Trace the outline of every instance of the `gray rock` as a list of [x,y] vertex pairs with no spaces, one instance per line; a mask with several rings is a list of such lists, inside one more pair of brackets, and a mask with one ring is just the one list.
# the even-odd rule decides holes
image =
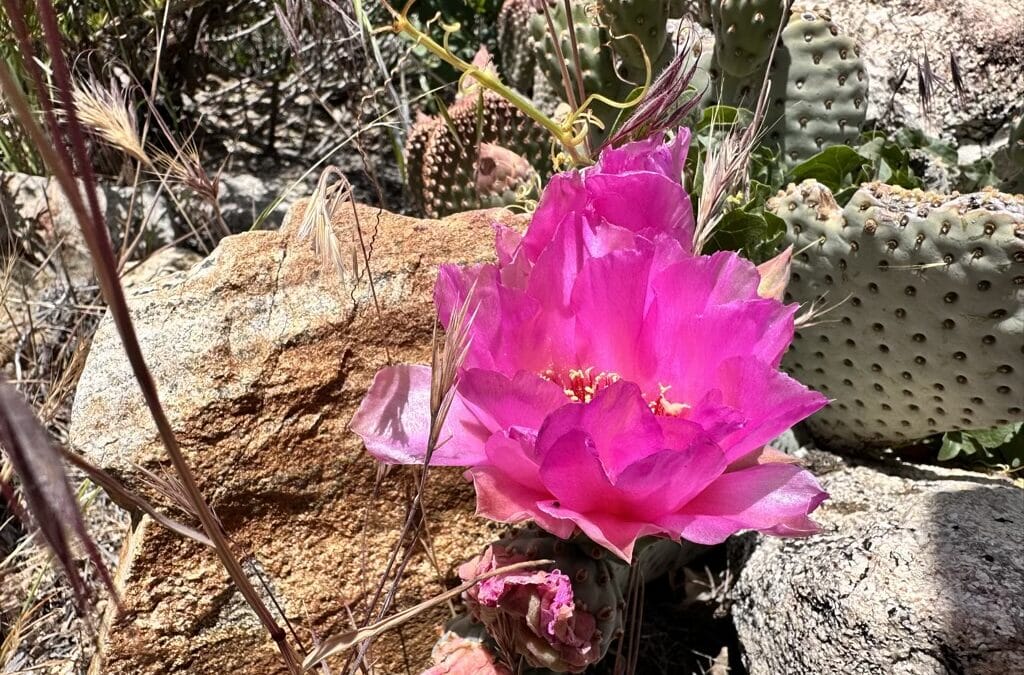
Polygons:
[[230,232],[237,233],[250,230],[260,218],[263,211],[269,209],[269,214],[263,221],[261,229],[278,226],[291,205],[298,199],[309,193],[305,182],[292,189],[293,181],[283,176],[271,177],[259,177],[248,174],[221,174],[219,181],[220,192],[219,199],[221,214]]
[[881,470],[865,466],[842,465],[821,479],[831,497],[816,514],[823,527],[822,534],[805,539],[764,538],[750,556],[733,591],[735,624],[753,675],[796,673],[1004,674],[1024,672],[1024,557],[1024,491],[1006,479],[941,468],[900,466]]
[[[859,40],[870,78],[869,116],[877,119],[882,128],[892,131],[908,126],[956,140],[961,144],[988,144],[1020,108],[1024,99],[1024,5],[1017,0],[830,0],[828,7],[835,21]],[[930,114],[926,118],[919,104],[916,62],[923,62],[926,56],[930,67],[936,76]],[[950,59],[955,54],[968,93],[963,104],[959,103],[954,89]]]

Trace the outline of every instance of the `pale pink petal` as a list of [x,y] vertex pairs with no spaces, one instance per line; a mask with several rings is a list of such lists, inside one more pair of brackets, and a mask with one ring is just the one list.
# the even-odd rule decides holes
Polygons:
[[624,560],[630,562],[636,540],[644,536],[667,532],[661,525],[638,520],[633,520],[618,516],[615,511],[597,510],[584,512],[555,501],[539,503],[539,507],[552,517],[570,519],[592,540]]
[[[419,464],[424,461],[430,430],[430,404],[431,370],[428,366],[399,365],[382,369],[377,373],[371,386],[350,423],[350,428],[362,438],[368,451],[379,460],[390,463]],[[431,465],[467,466],[486,460],[483,444],[491,432],[481,426],[456,396],[446,419],[440,438],[440,444],[431,457]]]
[[793,246],[789,245],[782,253],[756,267],[761,278],[758,287],[758,293],[761,297],[776,300],[782,303],[790,278]]
[[477,515],[499,522],[516,523],[532,519],[542,528],[558,537],[565,538],[571,536],[576,527],[575,523],[567,518],[551,515],[538,507],[538,502],[545,501],[551,497],[546,493],[532,490],[510,481],[504,473],[490,466],[478,466],[466,471],[466,477],[473,481],[476,494]]

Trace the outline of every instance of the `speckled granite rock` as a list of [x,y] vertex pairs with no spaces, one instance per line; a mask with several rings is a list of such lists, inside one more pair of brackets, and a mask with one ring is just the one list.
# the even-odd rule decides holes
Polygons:
[[784,673],[891,673],[903,675],[1024,673],[1024,556],[1024,490],[1007,480],[963,471],[905,465],[881,470],[866,466],[836,465],[834,456],[811,452],[828,458],[834,465],[821,481],[832,497],[814,514],[823,526],[823,534],[805,539],[763,538],[751,554],[734,589],[733,617],[752,675],[778,675]]
[[[259,231],[229,237],[200,265],[133,286],[129,302],[142,347],[184,451],[231,538],[260,565],[304,643],[350,626],[348,609],[359,617],[397,535],[412,485],[409,472],[398,468],[383,476],[346,425],[389,348],[395,361],[427,362],[433,319],[432,291],[439,262],[488,260],[493,254],[492,219],[513,220],[507,212],[475,212],[440,221],[415,220],[360,206],[359,220],[373,246],[372,264],[382,314],[374,312],[365,281],[350,291],[295,234],[303,206],[298,205],[281,231]],[[213,555],[145,520],[127,541],[119,573],[127,612],[109,624],[94,674],[218,673],[252,675],[282,672],[276,649],[228,583]],[[71,433],[72,446],[132,486],[149,493],[137,466],[160,472],[168,464],[108,316],[97,331],[76,395]],[[493,538],[492,526],[474,516],[472,487],[454,469],[434,471],[424,500],[437,567],[421,553],[408,566],[397,605],[406,606],[440,592],[455,566]],[[445,609],[422,616],[405,630],[403,645],[394,633],[379,641],[369,656],[379,672],[399,674],[426,664]],[[345,209],[334,226],[338,232],[352,232],[352,210]]]

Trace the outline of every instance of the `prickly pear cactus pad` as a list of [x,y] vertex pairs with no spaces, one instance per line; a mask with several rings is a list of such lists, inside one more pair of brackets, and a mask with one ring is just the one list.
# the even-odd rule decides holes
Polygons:
[[948,196],[872,183],[858,190],[845,208],[839,207],[828,189],[814,181],[804,181],[769,200],[768,208],[787,223],[787,238],[796,251],[786,300],[804,303],[842,304],[799,332],[783,364],[796,378],[833,399],[830,405],[807,421],[812,434],[826,447],[847,450],[873,446],[896,446],[940,432],[995,427],[1024,419],[1024,197],[987,190],[972,194]]
[[529,94],[533,88],[536,59],[532,44],[533,40],[530,34],[530,22],[534,12],[531,0],[505,0],[498,15],[497,34],[501,69],[510,84],[521,92]]
[[769,57],[772,45],[782,17],[785,4],[782,0],[713,0],[712,20],[716,37],[715,48],[715,58],[723,71],[738,77],[747,77],[762,69]]

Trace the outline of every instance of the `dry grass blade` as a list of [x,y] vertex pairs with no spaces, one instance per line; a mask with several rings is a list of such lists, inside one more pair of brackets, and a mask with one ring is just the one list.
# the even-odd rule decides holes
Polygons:
[[80,608],[84,610],[91,593],[75,561],[74,544],[80,545],[99,572],[104,584],[112,595],[116,597],[114,582],[102,561],[99,549],[87,532],[77,499],[64,471],[60,454],[51,443],[47,432],[35,418],[31,409],[17,390],[0,374],[0,443],[21,483],[22,493],[40,533],[65,573]]
[[[476,314],[475,308],[471,311],[475,290],[475,282],[461,305],[453,312],[443,345],[439,346],[436,331],[436,322],[432,350],[430,431],[416,491],[408,508],[405,522],[372,598],[368,605],[367,618],[377,605],[387,580],[394,574],[388,591],[377,614],[378,621],[382,620],[398,592],[404,570],[412,555],[414,545],[419,539],[418,532],[413,531],[421,511],[422,497],[425,491],[431,457],[439,444],[441,431],[453,400],[458,372],[464,361],[470,345],[470,329]],[[364,657],[368,647],[367,643],[362,645],[355,661],[357,665]]]
[[85,473],[91,481],[104,490],[116,504],[130,513],[139,512],[144,513],[155,520],[159,524],[173,532],[208,547],[213,547],[213,543],[206,535],[192,527],[179,523],[159,512],[154,506],[137,494],[127,489],[112,476],[102,469],[92,464],[79,455],[65,448],[61,448],[64,459]]
[[762,89],[752,122],[745,128],[734,127],[721,142],[708,148],[703,167],[704,180],[696,216],[693,247],[696,253],[701,252],[711,238],[718,223],[721,219],[727,198],[745,183],[751,153],[760,141],[760,130],[767,108],[767,94],[769,87],[767,83]]
[[468,590],[478,583],[492,577],[524,569],[554,564],[552,560],[541,559],[522,562],[493,570],[458,586],[385,619],[365,627],[327,638],[304,659],[302,666],[304,670],[309,670],[328,658],[348,650],[360,643],[376,637],[385,632],[401,625],[421,613],[449,600]]
[[[84,134],[76,113],[69,67],[63,56],[63,47],[55,11],[49,0],[37,0],[37,7],[52,67],[55,89],[61,98],[66,120],[61,129],[69,146],[64,145],[59,137],[48,138],[38,124],[19,88],[14,82],[6,64],[0,62],[0,86],[27,135],[39,149],[49,170],[59,182],[77,219],[93,261],[99,283],[125,350],[127,357],[159,434],[175,468],[198,513],[204,529],[214,544],[219,558],[237,587],[277,645],[290,672],[299,672],[296,654],[233,554],[229,543],[221,531],[217,520],[201,493],[195,478],[182,452],[160,401],[154,379],[145,362],[118,276],[118,268],[97,196],[95,175],[89,160]],[[78,168],[85,186],[84,196],[74,177],[73,168]],[[44,89],[38,93],[45,98],[48,92]]]

